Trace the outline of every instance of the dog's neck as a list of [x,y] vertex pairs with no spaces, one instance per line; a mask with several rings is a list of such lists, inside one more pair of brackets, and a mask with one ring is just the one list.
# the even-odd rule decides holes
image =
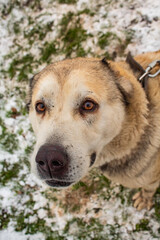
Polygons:
[[140,85],[137,81],[135,77],[133,80],[132,78],[132,84],[134,88],[133,95],[128,106],[126,108],[126,115],[120,132],[110,143],[105,146],[100,155],[100,164],[102,165],[107,162],[109,163],[110,162],[116,159],[118,160],[123,159],[124,162],[125,160],[125,156],[128,156],[137,145],[140,141],[145,131],[145,130],[149,124],[148,120],[149,110],[149,104],[146,96],[144,91]]

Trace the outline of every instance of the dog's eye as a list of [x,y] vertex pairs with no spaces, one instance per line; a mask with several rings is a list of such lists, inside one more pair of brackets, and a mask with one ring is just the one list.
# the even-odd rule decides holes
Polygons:
[[92,112],[96,110],[98,105],[96,105],[98,104],[91,100],[86,100],[81,106],[81,111],[90,112]]
[[44,113],[46,109],[46,107],[44,103],[42,102],[37,102],[35,108],[38,113]]

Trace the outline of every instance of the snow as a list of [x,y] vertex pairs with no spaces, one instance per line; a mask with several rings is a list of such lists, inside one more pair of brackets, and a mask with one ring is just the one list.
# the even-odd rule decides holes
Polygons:
[[7,207],[8,206],[12,206],[10,205],[14,202],[10,202],[14,199],[12,198],[13,194],[12,191],[6,187],[4,187],[0,189],[0,195],[2,199],[1,204],[3,208]]
[[3,240],[40,240],[44,239],[44,235],[42,233],[38,233],[34,235],[27,235],[27,236],[22,232],[15,232],[13,228],[11,227],[6,230],[1,231],[0,234],[0,239]]

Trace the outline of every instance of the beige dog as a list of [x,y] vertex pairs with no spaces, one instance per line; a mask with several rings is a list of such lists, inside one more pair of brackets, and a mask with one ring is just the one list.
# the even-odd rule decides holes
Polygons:
[[[29,109],[30,109],[30,118],[37,140],[31,162],[32,168],[36,173],[44,182],[53,187],[66,187],[80,180],[94,166],[99,167],[108,178],[127,187],[134,188],[142,188],[142,191],[134,196],[134,206],[138,209],[146,208],[150,209],[152,205],[152,198],[160,182],[160,75],[148,79],[146,92],[137,80],[138,69],[134,71],[127,62],[115,62],[96,59],[77,58],[57,62],[48,66],[39,73],[35,75],[31,82]],[[154,60],[160,59],[160,50],[159,52],[143,54],[135,58],[137,62],[141,64],[144,69]],[[159,68],[157,65],[151,73],[159,72]]]

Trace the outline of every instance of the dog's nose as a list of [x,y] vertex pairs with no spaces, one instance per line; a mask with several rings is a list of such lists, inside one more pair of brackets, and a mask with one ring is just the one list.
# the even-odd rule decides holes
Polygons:
[[67,168],[68,163],[68,159],[67,155],[62,147],[53,145],[48,145],[44,144],[46,145],[41,146],[37,154],[36,158],[37,168],[42,178],[46,178],[48,177],[50,178],[59,176],[64,173]]

